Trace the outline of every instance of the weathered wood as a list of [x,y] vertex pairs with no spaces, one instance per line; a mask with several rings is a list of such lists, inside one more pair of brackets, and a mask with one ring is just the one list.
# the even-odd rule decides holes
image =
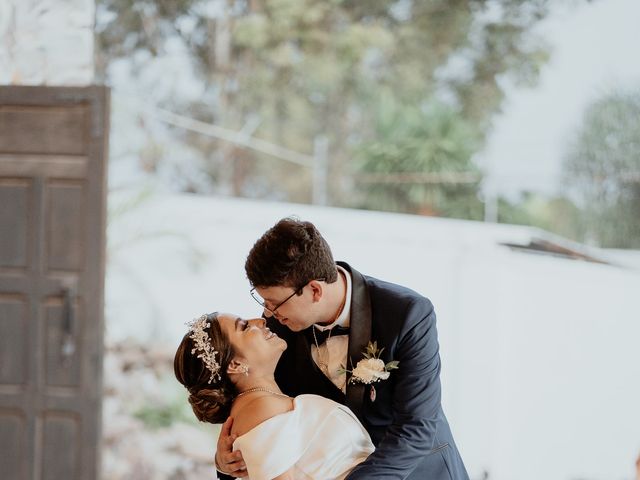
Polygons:
[[84,156],[66,156],[44,155],[0,155],[0,178],[13,175],[21,177],[31,177],[37,175],[44,175],[48,177],[77,178],[81,179],[86,177],[88,168],[88,158]]
[[86,105],[76,105],[65,108],[61,108],[54,106],[23,106],[18,105],[0,107],[0,145],[5,153],[81,154],[86,153],[88,145],[85,133],[77,127],[86,123],[88,114]]
[[74,88],[66,87],[0,87],[0,477],[21,480],[52,479],[79,480],[98,478],[101,411],[104,265],[105,259],[106,189],[106,156],[108,129],[108,89],[101,87]]

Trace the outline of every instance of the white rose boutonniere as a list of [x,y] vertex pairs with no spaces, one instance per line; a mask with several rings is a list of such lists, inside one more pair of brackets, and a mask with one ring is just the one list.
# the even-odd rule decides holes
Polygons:
[[399,361],[391,361],[385,364],[380,356],[384,349],[378,349],[377,342],[373,342],[369,342],[363,355],[364,358],[358,362],[353,370],[348,370],[343,367],[341,369],[342,372],[350,372],[351,376],[349,380],[350,383],[361,383],[371,385],[371,401],[375,401],[375,390],[372,384],[381,380],[385,380],[389,378],[391,370],[398,369]]
[[381,380],[385,380],[390,376],[390,372],[386,370],[384,362],[380,359],[376,358],[369,358],[359,361],[352,373],[351,381],[356,383],[356,381],[367,384],[373,383]]

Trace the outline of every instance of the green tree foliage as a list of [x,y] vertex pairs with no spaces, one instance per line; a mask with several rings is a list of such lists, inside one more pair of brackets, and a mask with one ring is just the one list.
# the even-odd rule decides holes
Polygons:
[[[127,57],[141,70],[152,58],[169,55],[177,43],[189,52],[192,70],[205,85],[201,102],[183,101],[175,96],[165,101],[173,110],[238,131],[256,119],[253,135],[301,152],[312,152],[315,137],[325,134],[329,140],[330,202],[337,205],[353,204],[354,187],[360,206],[477,218],[480,212],[476,192],[479,180],[471,183],[363,185],[356,175],[378,173],[477,172],[471,160],[473,153],[480,147],[502,99],[501,77],[532,85],[546,57],[545,44],[531,35],[533,27],[548,14],[549,0],[371,0],[97,0],[99,67],[104,73],[112,60]],[[208,164],[206,171],[213,185],[227,184],[238,195],[269,195],[296,201],[309,201],[310,172],[303,167],[294,166],[208,138],[189,136],[182,139],[197,147]]]
[[640,248],[640,91],[611,93],[597,100],[588,108],[581,127],[565,161],[565,170],[567,181],[579,198],[583,209],[586,237],[605,247]]
[[476,193],[482,176],[479,171],[470,161],[471,155],[477,150],[478,132],[470,122],[466,122],[451,108],[441,104],[436,104],[423,108],[413,105],[397,105],[391,95],[385,95],[377,102],[378,108],[374,121],[376,130],[371,141],[363,142],[356,150],[356,161],[353,165],[355,171],[353,175],[359,195],[357,207],[460,218],[481,219],[484,211]]

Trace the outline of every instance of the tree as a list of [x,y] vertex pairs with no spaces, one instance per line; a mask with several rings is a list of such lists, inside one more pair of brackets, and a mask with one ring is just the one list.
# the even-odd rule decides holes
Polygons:
[[[412,116],[413,126],[399,128],[403,153],[382,162],[399,169],[385,173],[408,172],[410,167],[423,169],[416,173],[432,173],[428,169],[451,162],[453,171],[474,172],[471,154],[481,146],[490,125],[491,116],[499,109],[503,94],[499,79],[506,76],[531,85],[547,56],[543,41],[533,41],[532,28],[547,15],[550,1],[488,0],[376,0],[366,2],[339,0],[97,0],[98,68],[106,75],[116,60],[126,58],[136,73],[156,69],[159,86],[167,81],[164,68],[157,68],[157,61],[183,51],[188,58],[185,67],[202,85],[197,99],[191,91],[167,93],[160,102],[179,112],[235,130],[247,129],[255,136],[301,152],[311,153],[315,137],[323,134],[329,138],[329,175],[333,205],[352,204],[350,175],[380,173],[380,156],[367,160],[362,157],[377,152],[389,124],[379,122],[380,100],[385,95],[395,111]],[[217,140],[173,132],[179,138],[201,152],[203,171],[217,189],[227,189],[238,195],[276,197],[296,201],[309,201],[309,172],[302,167],[282,164],[262,154],[238,150]],[[417,212],[432,209],[437,213],[476,218],[477,202],[474,183],[427,188],[411,186],[411,200],[391,197],[392,188],[382,190],[388,201]],[[454,149],[437,147],[458,138],[462,131],[470,131],[470,139]],[[421,160],[409,158],[411,142],[422,144]],[[438,151],[438,158],[427,159],[425,151]],[[358,157],[361,170],[352,168],[352,157]],[[375,196],[362,195],[363,207]],[[466,198],[464,207],[450,204]],[[421,117],[431,126],[419,127]]]
[[593,102],[587,109],[583,122],[569,150],[564,165],[566,179],[578,198],[583,211],[586,235],[601,246],[625,248],[640,248],[640,91],[628,92],[614,91]]
[[471,155],[476,151],[479,135],[474,125],[465,121],[451,108],[438,103],[424,107],[412,105],[398,105],[390,95],[384,95],[377,101],[378,110],[373,120],[376,130],[372,140],[362,143],[355,151],[354,173],[355,189],[357,193],[355,207],[471,219],[482,219],[483,207],[477,196],[482,174],[471,162]]

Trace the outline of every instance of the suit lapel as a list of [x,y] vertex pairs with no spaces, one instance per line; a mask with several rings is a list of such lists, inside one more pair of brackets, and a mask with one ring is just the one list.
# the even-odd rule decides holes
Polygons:
[[[367,345],[371,339],[371,323],[372,319],[371,304],[368,288],[362,275],[347,264],[342,262],[337,263],[351,273],[352,283],[352,292],[350,316],[350,327],[348,353],[348,362],[353,363],[346,368],[354,367],[362,357]],[[346,404],[362,421],[362,406],[364,399],[364,385],[360,384],[354,384],[347,382],[346,393]]]

